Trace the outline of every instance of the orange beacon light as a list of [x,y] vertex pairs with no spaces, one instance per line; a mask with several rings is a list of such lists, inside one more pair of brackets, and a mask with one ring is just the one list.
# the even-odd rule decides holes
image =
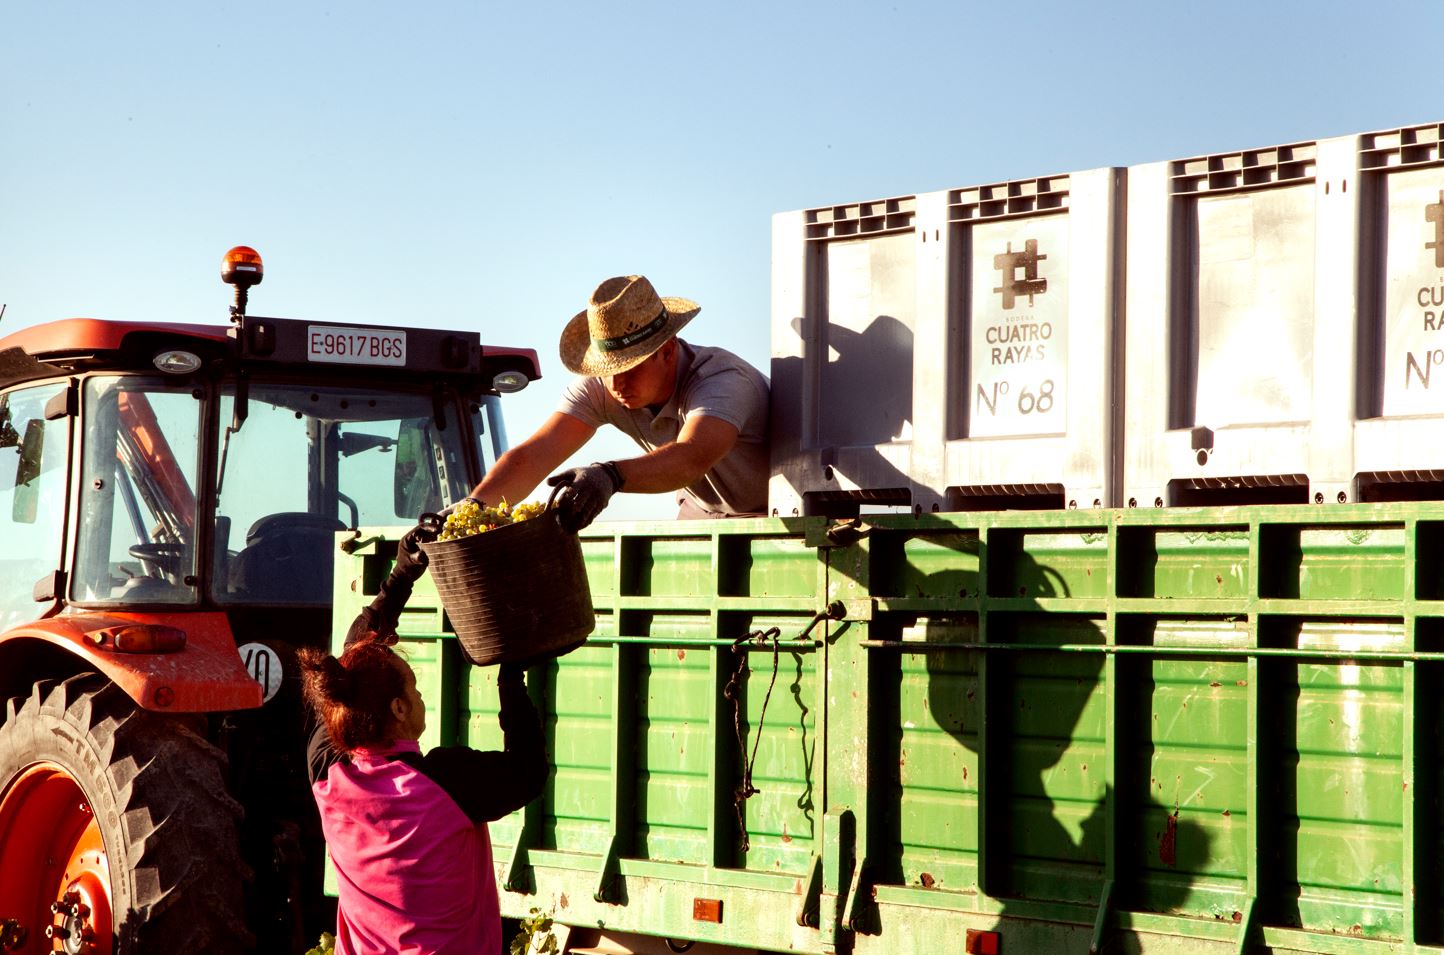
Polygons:
[[222,259],[221,277],[223,282],[235,286],[235,302],[231,309],[232,320],[237,321],[244,316],[249,288],[262,282],[264,273],[261,256],[252,248],[245,246],[236,246],[229,250]]

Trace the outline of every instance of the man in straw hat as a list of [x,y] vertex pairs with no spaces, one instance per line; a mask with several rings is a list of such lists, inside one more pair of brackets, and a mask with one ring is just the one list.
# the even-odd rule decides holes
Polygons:
[[565,525],[576,531],[592,522],[616,492],[652,493],[677,492],[680,518],[709,518],[764,515],[768,480],[768,382],[764,374],[724,349],[691,345],[675,336],[701,309],[694,301],[658,295],[645,276],[607,278],[592,294],[587,308],[569,321],[560,339],[562,365],[579,376],[565,393],[560,407],[530,438],[504,453],[470,497],[485,503],[523,500],[547,474],[586,444],[598,427],[609,423],[626,433],[646,452],[637,457],[566,470],[547,479],[548,485],[567,486],[559,500]]

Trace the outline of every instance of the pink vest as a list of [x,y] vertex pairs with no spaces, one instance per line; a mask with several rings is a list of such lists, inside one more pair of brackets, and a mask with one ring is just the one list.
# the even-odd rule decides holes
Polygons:
[[313,786],[329,851],[338,873],[339,893],[336,955],[499,955],[502,946],[499,904],[487,826],[473,823],[442,788],[424,774],[387,754],[419,750],[418,743],[407,741],[382,749],[363,748],[331,766],[325,779]]

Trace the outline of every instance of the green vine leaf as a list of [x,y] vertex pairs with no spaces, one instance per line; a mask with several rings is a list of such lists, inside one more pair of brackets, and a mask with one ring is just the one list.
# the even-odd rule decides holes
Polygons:
[[549,913],[544,913],[538,908],[532,907],[528,916],[519,919],[519,930],[510,943],[508,955],[555,955],[559,952],[558,942],[553,931],[553,920]]

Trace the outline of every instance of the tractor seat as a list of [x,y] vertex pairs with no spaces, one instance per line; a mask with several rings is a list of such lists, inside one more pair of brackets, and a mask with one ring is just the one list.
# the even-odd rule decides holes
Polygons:
[[245,545],[233,561],[230,583],[232,594],[254,601],[284,603],[329,604],[332,599],[332,578],[335,550],[335,532],[347,529],[338,518],[305,512],[283,512],[259,518],[246,532]]

